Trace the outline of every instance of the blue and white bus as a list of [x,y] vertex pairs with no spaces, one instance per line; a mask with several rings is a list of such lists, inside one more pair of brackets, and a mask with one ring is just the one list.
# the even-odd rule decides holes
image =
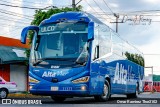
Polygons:
[[101,101],[107,101],[112,94],[124,94],[130,97],[136,97],[138,93],[143,91],[142,81],[144,74],[144,63],[143,54],[137,49],[124,40],[116,33],[105,24],[91,14],[82,12],[64,12],[62,13],[56,14],[47,19],[41,22],[40,26],[29,26],[24,28],[21,34],[21,42],[25,45],[27,35],[30,30],[34,32],[29,63],[29,90],[31,94],[38,95],[45,95],[50,96],[55,101],[64,101],[67,97],[84,96],[94,96],[96,100]]

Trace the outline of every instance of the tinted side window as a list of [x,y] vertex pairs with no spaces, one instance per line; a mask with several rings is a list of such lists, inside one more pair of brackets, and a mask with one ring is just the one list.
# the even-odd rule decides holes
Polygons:
[[113,53],[114,53],[121,56],[122,55],[122,51],[123,45],[122,47],[123,43],[122,45],[123,41],[122,40],[116,33],[112,32],[112,41],[113,49]]
[[109,30],[108,26],[102,25],[100,25],[99,30],[99,45],[100,51],[99,49],[100,52],[99,53],[100,57],[105,55],[106,54],[110,53],[111,51],[111,37],[110,28]]

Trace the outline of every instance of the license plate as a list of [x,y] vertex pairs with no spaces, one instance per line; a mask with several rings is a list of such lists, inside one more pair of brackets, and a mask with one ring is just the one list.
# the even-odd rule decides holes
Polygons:
[[59,88],[57,87],[51,87],[51,91],[58,91]]

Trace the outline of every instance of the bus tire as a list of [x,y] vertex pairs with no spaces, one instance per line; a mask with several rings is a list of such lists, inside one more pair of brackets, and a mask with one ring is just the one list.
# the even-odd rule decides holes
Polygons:
[[103,102],[108,101],[111,95],[110,92],[110,85],[108,81],[106,80],[104,84],[103,94],[101,95],[95,95],[94,97],[96,101],[100,101]]
[[136,86],[136,90],[135,93],[129,94],[127,94],[127,98],[137,98],[138,96],[139,93],[140,95],[139,88],[139,84],[137,82]]
[[63,102],[66,98],[65,97],[55,96],[51,96],[52,100],[54,100],[56,102]]

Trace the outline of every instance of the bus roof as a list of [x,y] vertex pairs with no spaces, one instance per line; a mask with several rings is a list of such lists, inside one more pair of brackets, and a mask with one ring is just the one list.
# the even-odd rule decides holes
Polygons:
[[62,12],[57,14],[52,15],[49,19],[46,19],[43,21],[42,22],[40,25],[43,24],[51,23],[61,21],[69,20],[82,21],[88,22],[92,21],[98,23],[99,24],[103,24],[99,19],[89,13],[81,12]]

